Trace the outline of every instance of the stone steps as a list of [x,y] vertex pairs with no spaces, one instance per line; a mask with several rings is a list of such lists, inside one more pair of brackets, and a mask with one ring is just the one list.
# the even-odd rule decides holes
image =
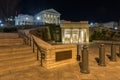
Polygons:
[[[22,54],[23,56],[24,53],[33,54],[32,52],[32,48],[28,47],[24,48],[24,47],[19,49],[15,48],[0,48],[0,56],[2,56],[0,57],[5,56],[17,55]],[[21,45],[21,47],[22,47],[22,46]],[[22,51],[22,49],[23,49],[23,50]]]
[[18,36],[19,38],[18,33],[0,33],[0,38],[4,39],[5,38],[10,38],[8,39],[14,38],[18,38]]
[[19,54],[7,55],[0,56],[0,61],[5,60],[10,60],[16,58],[14,59],[27,57],[32,57],[33,56],[34,58],[34,54],[32,53],[26,53],[22,54]]
[[35,56],[35,54],[30,52],[29,54],[29,52],[27,53],[25,52],[23,53],[19,54],[21,53],[17,54],[19,53],[15,54],[16,53],[12,54],[6,53],[9,55],[0,55],[0,75],[3,75],[4,73],[8,73],[12,71],[12,72],[19,71],[30,68],[30,67],[40,65],[39,61],[38,63]]
[[14,72],[21,71],[28,69],[32,67],[40,65],[38,61],[30,61],[26,62],[18,63],[6,66],[1,66],[0,69],[0,75],[2,75],[9,74]]
[[31,47],[24,45],[19,45],[15,46],[0,46],[0,53],[3,52],[14,51],[17,52],[15,51],[19,51],[28,50],[26,49],[30,50],[33,49]]
[[28,57],[17,58],[5,60],[1,60],[0,62],[0,66],[9,65],[17,63],[25,62],[30,61],[35,61],[37,59],[35,57],[31,56],[26,56]]
[[[32,52],[32,47],[28,46],[23,44],[23,42],[24,44],[23,39],[17,37],[19,36],[16,34],[11,34],[9,35],[7,34],[3,34],[6,35],[5,37],[2,38],[1,36],[2,36],[0,33],[0,75],[3,75],[11,73],[18,71],[19,71],[31,68],[31,67],[40,65],[40,63],[41,62],[37,61],[35,54],[36,56],[36,54]],[[10,35],[13,37],[12,38],[8,38],[11,36]],[[8,36],[7,38],[7,36],[8,35]]]
[[0,39],[0,46],[10,46],[19,45],[23,45],[24,43],[23,39],[19,38],[9,39],[5,38],[7,39]]
[[14,55],[27,53],[31,54],[29,53],[33,54],[31,50],[23,50],[21,51],[15,51],[17,52],[13,51],[9,51],[5,52],[7,51],[1,52],[0,51],[0,56],[4,56],[7,55],[5,56]]

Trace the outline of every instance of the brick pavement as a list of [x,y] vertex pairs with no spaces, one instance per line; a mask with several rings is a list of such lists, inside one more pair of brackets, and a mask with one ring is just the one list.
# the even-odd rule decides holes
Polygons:
[[[39,66],[33,67],[32,68],[27,70],[14,73],[7,74],[2,76],[0,76],[0,80],[120,80],[120,59],[118,56],[117,58],[117,62],[111,62],[107,56],[106,57],[106,67],[104,67],[98,66],[97,62],[96,62],[95,58],[97,58],[99,54],[98,53],[98,48],[96,47],[90,47],[89,50],[89,64],[90,74],[84,74],[80,72],[80,68],[79,63],[70,64],[66,65],[56,68],[49,70],[46,69]],[[106,55],[110,55],[110,46],[105,46],[106,48]],[[117,47],[117,54],[118,52],[118,45]]]

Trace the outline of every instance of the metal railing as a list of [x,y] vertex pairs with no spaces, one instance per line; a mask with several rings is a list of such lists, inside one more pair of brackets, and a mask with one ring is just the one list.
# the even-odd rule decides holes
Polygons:
[[19,37],[23,38],[24,42],[26,45],[30,45],[31,47],[31,37],[28,37],[24,32],[18,31]]
[[[27,45],[32,46],[33,50],[33,53],[35,53],[35,45],[37,49],[37,53],[36,56],[38,61],[39,59],[40,57],[41,66],[43,66],[43,59],[45,59],[45,55],[47,50],[44,48],[38,45],[36,41],[33,39],[32,40],[30,35],[29,38],[24,32],[18,31],[19,37],[23,38],[25,45]],[[40,56],[39,54],[40,51]],[[33,46],[32,44],[33,42]]]
[[[39,60],[39,56],[40,57],[41,67],[43,64],[43,59],[45,59],[45,55],[47,50],[44,48],[43,48],[36,43],[34,39],[33,40],[33,52],[35,52],[35,45],[37,49],[37,60]],[[39,54],[40,51],[40,55]]]

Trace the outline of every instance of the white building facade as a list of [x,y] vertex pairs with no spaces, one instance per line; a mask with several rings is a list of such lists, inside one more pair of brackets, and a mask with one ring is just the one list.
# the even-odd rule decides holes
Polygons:
[[100,27],[105,28],[118,29],[119,28],[118,23],[114,21],[110,21],[112,22],[100,23],[98,23],[90,24],[90,27]]
[[55,10],[53,9],[46,9],[48,10],[44,10],[37,14],[36,14],[34,18],[35,18],[35,24],[47,24],[45,23],[50,24],[54,24],[59,25],[60,23],[60,16],[61,14]]
[[107,28],[108,28],[118,29],[118,23],[116,22],[106,22],[108,23],[103,23],[103,26]]
[[16,18],[15,16],[15,23],[16,27],[18,25],[33,25],[34,23],[34,17],[33,16],[20,14],[20,16],[19,14]]

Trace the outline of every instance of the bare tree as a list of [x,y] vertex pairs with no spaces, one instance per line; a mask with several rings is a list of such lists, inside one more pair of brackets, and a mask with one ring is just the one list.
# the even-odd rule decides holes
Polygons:
[[14,15],[16,14],[19,1],[20,0],[0,0],[0,17],[4,19],[8,18],[12,16],[16,16]]

